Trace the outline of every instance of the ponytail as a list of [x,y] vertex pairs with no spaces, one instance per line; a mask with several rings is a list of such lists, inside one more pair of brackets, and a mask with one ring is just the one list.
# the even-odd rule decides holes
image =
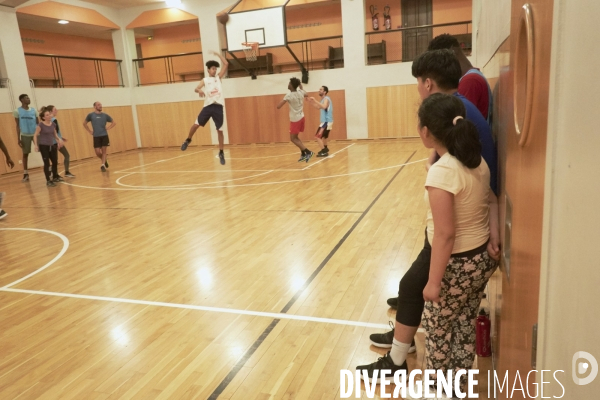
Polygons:
[[481,151],[482,147],[477,130],[473,123],[465,119],[466,111],[464,106],[461,100],[454,96],[440,93],[435,93],[424,100],[418,111],[419,123],[421,127],[427,127],[437,141],[446,147],[449,153],[458,159],[462,164],[471,169],[478,167],[481,162]]
[[482,148],[476,128],[472,122],[462,118],[460,118],[448,131],[444,138],[443,143],[450,154],[458,159],[462,164],[471,169],[476,168],[481,164],[481,152]]

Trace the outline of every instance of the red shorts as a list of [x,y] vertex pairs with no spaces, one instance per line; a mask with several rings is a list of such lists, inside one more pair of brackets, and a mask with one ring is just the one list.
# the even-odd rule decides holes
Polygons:
[[296,134],[296,135],[303,132],[305,127],[305,119],[304,117],[298,121],[294,122],[290,122],[290,134]]

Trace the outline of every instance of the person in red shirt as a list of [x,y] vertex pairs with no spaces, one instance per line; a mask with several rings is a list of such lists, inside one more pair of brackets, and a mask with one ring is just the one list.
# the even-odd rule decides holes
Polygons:
[[492,91],[486,79],[479,69],[474,67],[465,55],[457,39],[453,36],[449,34],[442,34],[432,39],[427,50],[433,50],[448,49],[453,50],[461,66],[462,73],[462,77],[459,83],[458,92],[474,104],[491,126],[492,106],[493,96]]

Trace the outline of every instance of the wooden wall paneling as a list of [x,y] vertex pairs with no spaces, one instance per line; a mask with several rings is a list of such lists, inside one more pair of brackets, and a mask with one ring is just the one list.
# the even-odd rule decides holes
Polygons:
[[[191,102],[181,102],[137,105],[138,123],[140,131],[141,141],[142,147],[163,147],[180,146],[183,141],[187,136],[190,128],[196,119],[203,106],[203,101],[193,101]],[[212,143],[209,124],[213,124],[211,120],[205,127],[200,127],[196,133],[190,147],[209,144]]]
[[115,153],[135,149],[137,146],[135,135],[135,130],[133,122],[133,116],[131,106],[121,106],[119,107],[106,107],[103,111],[111,116],[117,124],[109,133],[111,144],[109,148],[109,153]]
[[[277,104],[282,100],[285,93],[275,95],[234,98],[226,99],[226,111],[230,144],[285,142],[289,141],[289,110],[287,105],[278,110],[276,108]],[[328,93],[334,105],[334,128],[330,135],[330,139],[347,139],[347,133],[345,98],[345,91],[339,90]],[[304,140],[312,140],[320,121],[320,111],[305,102],[304,110],[306,123],[304,133],[299,136]],[[318,93],[309,91],[308,96],[318,98]]]
[[[509,196],[512,203],[512,227],[510,271],[510,280],[503,269],[502,296],[502,307],[499,331],[499,348],[497,354],[499,377],[508,371],[511,377],[518,371],[523,374],[531,369],[532,329],[538,318],[541,255],[548,109],[553,11],[553,0],[535,0],[527,1],[533,9],[534,64],[533,79],[533,102],[530,125],[532,129],[527,143],[521,147],[515,130],[513,93],[515,78],[520,86],[525,84],[523,78],[525,69],[516,76],[516,52],[524,0],[512,2],[511,44],[510,69],[500,77],[498,116],[499,139],[506,143],[506,157],[500,159],[501,171],[505,171],[504,182],[500,197],[501,217],[506,213],[505,195]],[[530,389],[534,391],[535,380],[529,380]],[[524,98],[518,106],[525,108]]]
[[415,85],[398,85],[395,86],[367,88],[367,102],[368,134],[368,138],[401,137],[417,137],[416,128],[418,122],[417,113],[419,105],[421,101]]

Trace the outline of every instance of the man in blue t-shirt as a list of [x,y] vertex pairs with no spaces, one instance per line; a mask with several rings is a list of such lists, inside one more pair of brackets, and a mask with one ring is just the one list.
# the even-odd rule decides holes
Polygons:
[[[98,101],[94,103],[94,112],[89,113],[83,123],[84,128],[93,136],[95,155],[102,160],[100,170],[104,173],[109,166],[107,160],[107,147],[110,146],[109,137],[107,131],[113,128],[116,124],[108,114],[102,112],[102,104]],[[90,121],[92,125],[92,130],[90,130],[88,124]],[[105,126],[110,122],[110,126]]]
[[[498,189],[497,184],[497,152],[488,123],[474,105],[457,91],[462,73],[460,63],[450,49],[428,51],[419,56],[412,64],[412,74],[417,80],[417,87],[420,97],[424,99],[435,93],[443,93],[457,96],[463,103],[466,109],[466,119],[472,122],[477,129],[482,146],[482,156],[490,169],[490,187],[495,195],[490,195],[490,239],[486,249],[492,258],[499,259],[498,205],[497,200]],[[368,378],[373,378],[376,371],[387,369],[394,373],[398,370],[406,369],[406,358],[408,353],[414,351],[414,338],[420,322],[424,307],[423,291],[427,285],[432,254],[431,246],[427,239],[422,251],[401,280],[398,297],[388,299],[388,305],[397,307],[396,321],[393,329],[387,333],[370,335],[371,344],[381,348],[390,348],[390,352],[376,362],[368,365],[358,366],[357,370],[367,370]],[[437,154],[433,150],[427,166],[427,170],[437,159]]]
[[23,152],[23,158],[24,176],[22,180],[24,182],[29,181],[28,166],[28,157],[31,152],[31,146],[38,123],[38,115],[35,109],[30,107],[29,106],[31,102],[27,94],[20,94],[19,99],[22,105],[17,109],[12,112],[15,119],[18,142]]

